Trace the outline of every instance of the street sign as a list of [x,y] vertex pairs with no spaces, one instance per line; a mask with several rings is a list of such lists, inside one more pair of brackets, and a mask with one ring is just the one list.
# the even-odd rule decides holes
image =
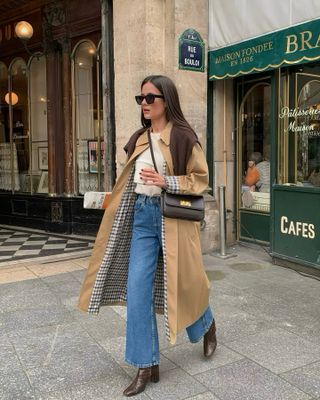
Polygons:
[[199,33],[192,29],[186,29],[182,34],[179,39],[179,69],[189,70],[203,72],[204,70],[204,43]]

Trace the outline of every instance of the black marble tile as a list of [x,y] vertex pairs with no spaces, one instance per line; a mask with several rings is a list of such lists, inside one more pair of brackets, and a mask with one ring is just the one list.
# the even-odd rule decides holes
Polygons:
[[23,244],[20,248],[19,250],[41,250],[43,246],[41,245],[35,245]]
[[47,240],[48,238],[48,236],[35,236],[33,235],[29,237],[28,240],[29,241],[34,241]]
[[0,247],[0,256],[13,256],[15,253],[15,251],[2,251]]
[[68,239],[48,239],[46,244],[62,244],[67,243]]
[[9,241],[4,241],[2,244],[2,246],[7,246],[22,245],[25,241],[26,240],[22,240],[18,239],[19,240]]
[[86,247],[84,248],[88,247],[88,243],[85,243],[80,242],[76,243],[71,243],[66,245],[66,248],[73,248]]

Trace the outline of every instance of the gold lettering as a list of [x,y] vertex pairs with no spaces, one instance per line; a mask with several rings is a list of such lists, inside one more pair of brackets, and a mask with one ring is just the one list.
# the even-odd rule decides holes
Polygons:
[[[312,36],[312,32],[310,31],[303,31],[305,32],[300,32],[301,40],[301,51],[302,51],[306,50],[305,46],[306,44],[309,49],[311,49],[314,47],[308,42],[311,40]],[[307,35],[308,37],[305,36]]]
[[272,50],[273,48],[273,42],[269,41],[271,42],[267,42],[251,47],[243,48],[243,49],[221,55],[216,57],[214,62],[216,63],[214,64],[220,64],[226,62],[230,62],[230,65],[233,66],[238,64],[238,60],[240,61],[240,65],[244,63],[243,59],[247,60],[244,62],[249,62],[253,60],[253,56],[256,54]]
[[314,47],[317,48],[315,47],[320,47],[320,33],[317,39],[317,42],[316,42]]
[[[289,53],[293,53],[297,51],[298,50],[297,37],[296,35],[288,35],[287,37],[286,35],[287,41],[287,45],[286,54]],[[293,45],[293,51],[291,48]]]

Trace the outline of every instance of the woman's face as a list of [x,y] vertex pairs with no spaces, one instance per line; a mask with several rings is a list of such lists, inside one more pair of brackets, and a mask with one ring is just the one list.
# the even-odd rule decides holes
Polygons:
[[[143,114],[145,119],[158,120],[164,118],[166,114],[165,111],[165,102],[163,98],[155,98],[155,102],[151,104],[147,104],[146,100],[144,99],[141,105]],[[143,85],[141,92],[141,94],[145,96],[146,95],[150,93],[159,95],[163,95],[162,94],[151,82],[148,82]]]
[[251,160],[249,160],[248,165],[249,167],[253,167],[255,164],[255,162]]

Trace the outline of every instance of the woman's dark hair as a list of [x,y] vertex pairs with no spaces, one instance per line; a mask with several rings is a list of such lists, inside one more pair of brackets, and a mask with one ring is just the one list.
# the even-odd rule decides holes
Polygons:
[[[177,89],[175,85],[171,79],[165,76],[161,75],[150,75],[143,80],[141,84],[141,90],[144,85],[148,82],[152,83],[161,93],[164,97],[164,101],[166,102],[166,114],[167,120],[172,122],[174,125],[187,128],[193,130],[188,123],[185,118],[181,109],[179,97]],[[141,122],[143,127],[147,128],[151,126],[151,120],[144,118],[143,112],[141,110]]]

